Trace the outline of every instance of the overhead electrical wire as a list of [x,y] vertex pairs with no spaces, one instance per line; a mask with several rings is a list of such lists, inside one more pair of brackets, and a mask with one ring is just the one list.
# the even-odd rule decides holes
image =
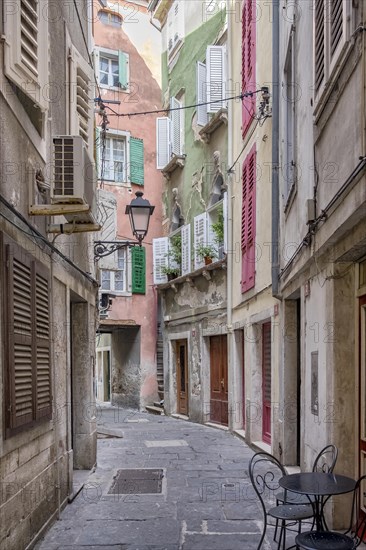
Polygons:
[[[239,95],[212,101],[204,102],[178,107],[161,109],[141,112],[131,113],[118,113],[112,109],[107,105],[104,106],[112,111],[113,115],[120,117],[125,117],[140,116],[152,114],[166,113],[167,112],[185,110],[191,108],[208,105],[216,103],[223,103],[227,101],[239,99],[242,100],[246,97],[251,97],[255,94],[263,91],[261,88],[252,92],[245,92]],[[100,99],[99,97],[94,100],[100,103]]]

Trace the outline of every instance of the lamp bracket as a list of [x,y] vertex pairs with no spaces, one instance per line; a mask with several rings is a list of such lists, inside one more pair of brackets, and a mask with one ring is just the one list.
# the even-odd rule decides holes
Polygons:
[[100,258],[105,257],[115,252],[120,249],[128,246],[129,247],[139,246],[141,244],[137,241],[131,241],[125,240],[127,241],[94,241],[94,258],[97,262]]

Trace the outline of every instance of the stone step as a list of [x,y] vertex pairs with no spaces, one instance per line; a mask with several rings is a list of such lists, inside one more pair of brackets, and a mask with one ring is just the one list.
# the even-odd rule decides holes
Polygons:
[[145,408],[148,412],[159,415],[163,415],[164,413],[164,411],[162,407],[160,406],[158,407],[154,405],[147,405]]

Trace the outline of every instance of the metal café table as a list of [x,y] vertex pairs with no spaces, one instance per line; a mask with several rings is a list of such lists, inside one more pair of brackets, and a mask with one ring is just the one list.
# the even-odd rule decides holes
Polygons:
[[343,494],[351,492],[355,489],[356,482],[354,479],[341,475],[329,473],[311,472],[299,473],[286,475],[279,480],[279,485],[286,490],[303,495],[307,495],[314,508],[314,512],[316,527],[317,531],[327,529],[323,514],[324,506],[331,496]]

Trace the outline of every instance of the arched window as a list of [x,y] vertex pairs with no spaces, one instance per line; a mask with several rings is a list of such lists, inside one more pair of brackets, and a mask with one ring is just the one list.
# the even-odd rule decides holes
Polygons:
[[113,13],[105,10],[101,10],[98,12],[98,16],[101,23],[117,27],[120,27],[122,24],[122,18],[119,14]]

